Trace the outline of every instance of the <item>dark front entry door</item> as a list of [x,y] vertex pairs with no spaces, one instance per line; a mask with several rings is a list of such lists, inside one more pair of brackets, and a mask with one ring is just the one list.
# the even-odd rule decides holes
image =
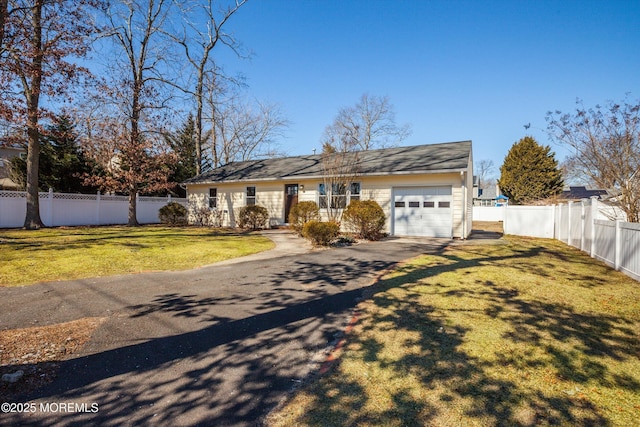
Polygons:
[[284,222],[289,223],[289,215],[291,208],[297,204],[298,200],[298,184],[285,184],[285,215]]

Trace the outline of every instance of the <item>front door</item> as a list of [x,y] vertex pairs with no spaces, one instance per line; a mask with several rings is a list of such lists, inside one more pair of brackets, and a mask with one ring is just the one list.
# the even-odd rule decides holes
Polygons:
[[297,204],[298,200],[298,184],[285,184],[285,213],[284,222],[287,223],[289,222],[289,216],[291,208]]

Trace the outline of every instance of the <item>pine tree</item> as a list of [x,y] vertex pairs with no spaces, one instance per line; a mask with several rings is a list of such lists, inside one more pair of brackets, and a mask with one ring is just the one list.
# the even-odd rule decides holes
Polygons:
[[[196,136],[196,131],[194,118],[190,115],[180,129],[170,134],[165,135],[165,141],[177,157],[177,162],[174,167],[173,176],[173,180],[178,183],[185,181],[187,179],[194,177],[197,173]],[[184,189],[177,186],[173,190],[179,197],[185,197],[186,193]]]
[[501,190],[514,204],[524,204],[547,198],[558,194],[562,191],[564,184],[561,171],[555,158],[555,153],[551,152],[550,146],[540,146],[533,137],[526,136],[512,146],[500,168],[501,176],[498,183]]
[[[57,192],[70,193],[94,193],[98,190],[94,187],[84,185],[83,174],[91,172],[91,168],[79,144],[72,120],[66,115],[55,116],[53,123],[47,127],[45,132],[41,133],[40,145],[38,178],[38,186],[40,191],[46,191],[50,188]],[[17,157],[12,160],[11,166],[13,175],[18,183],[25,185],[27,172],[26,161],[21,158]]]

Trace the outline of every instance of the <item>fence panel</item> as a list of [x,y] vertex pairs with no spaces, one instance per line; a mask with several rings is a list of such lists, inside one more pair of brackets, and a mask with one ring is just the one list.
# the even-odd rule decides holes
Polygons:
[[565,243],[568,243],[569,239],[569,235],[570,215],[569,205],[560,205],[556,208],[559,210],[558,214],[555,237]]
[[127,224],[128,220],[128,196],[115,196],[105,195],[107,196],[100,195],[100,204],[98,209],[99,217],[99,224],[103,225]]
[[49,226],[71,226],[79,224],[86,225],[98,225],[96,214],[96,207],[97,199],[96,195],[78,194],[58,194],[54,193],[52,199],[40,200],[41,204],[41,212],[46,203],[46,209],[50,210],[48,218],[43,215],[43,222]]
[[0,191],[0,228],[18,228],[23,227],[26,213],[26,192],[8,191]]
[[570,217],[569,222],[569,232],[567,241],[569,245],[581,249],[583,230],[583,205],[581,202],[577,203],[569,203],[569,213]]
[[473,214],[473,221],[504,221],[504,211],[506,206],[499,207],[493,206],[473,206],[472,210]]
[[615,222],[603,220],[595,220],[595,227],[594,246],[593,253],[594,257],[604,262],[613,267],[615,266],[616,238],[616,226]]
[[619,242],[619,269],[637,280],[640,280],[640,224],[636,223],[619,223]]
[[554,238],[554,226],[555,206],[508,206],[504,212],[504,220],[503,227],[506,234],[535,237],[550,238]]
[[137,205],[137,217],[140,224],[160,223],[159,214],[159,209],[167,204],[167,198],[155,197],[145,197],[144,199],[140,198]]
[[[128,196],[78,194],[50,193],[39,193],[40,215],[45,226],[70,226],[126,224],[128,220]],[[19,228],[23,226],[26,212],[26,192],[0,191],[0,228]],[[159,223],[158,210],[170,201],[174,201],[186,205],[186,199],[165,197],[139,197],[137,203],[137,211],[138,221],[144,224]]]

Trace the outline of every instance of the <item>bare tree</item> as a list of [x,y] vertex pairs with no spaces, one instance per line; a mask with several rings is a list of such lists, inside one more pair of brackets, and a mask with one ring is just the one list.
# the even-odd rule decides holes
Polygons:
[[149,134],[137,140],[131,139],[130,128],[118,118],[109,118],[104,116],[92,124],[91,139],[85,139],[83,146],[86,153],[98,168],[92,173],[87,173],[83,175],[85,185],[92,185],[106,191],[131,194],[131,188],[135,188],[137,193],[152,193],[167,190],[175,185],[171,180],[171,175],[178,157],[163,144],[162,136],[158,134]]
[[[203,143],[206,136],[204,130],[203,115],[205,100],[207,74],[213,74],[214,82],[218,68],[213,65],[212,51],[220,43],[230,48],[240,56],[239,44],[232,34],[224,31],[224,26],[247,0],[236,0],[225,7],[215,10],[213,2],[210,0],[204,3],[198,2],[193,8],[185,8],[184,19],[185,17],[184,27],[181,35],[172,34],[171,37],[183,47],[187,61],[191,66],[195,74],[195,88],[184,87],[180,88],[194,97],[196,104],[195,124],[196,136],[196,171],[198,175],[202,171],[203,159]],[[191,16],[197,17],[197,20],[191,19]]]
[[357,136],[350,133],[346,128],[344,133],[340,135],[331,134],[325,136],[323,143],[322,159],[323,181],[320,191],[320,208],[325,209],[328,215],[329,220],[339,222],[341,218],[343,210],[347,204],[347,194],[350,190],[358,175],[359,171],[359,151],[353,149],[357,144],[354,140]]
[[602,188],[607,189],[627,216],[629,222],[640,222],[640,216],[640,141],[640,101],[633,102],[626,100],[621,103],[609,102],[604,106],[597,105],[593,108],[586,109],[579,99],[574,113],[548,112],[546,117],[550,137],[557,142],[570,148],[572,152],[569,161],[573,172],[589,179]]
[[213,124],[213,130],[215,145],[213,149],[213,163],[215,167],[235,161],[244,161],[257,158],[273,156],[275,152],[275,139],[283,134],[289,123],[275,104],[268,104],[257,102],[251,103],[235,98],[218,107]]
[[487,184],[495,170],[495,166],[493,160],[488,160],[484,159],[477,162],[474,168],[474,170],[478,179],[478,188],[483,189],[485,188]]
[[359,173],[358,166],[360,156],[359,152],[377,148],[382,148],[398,144],[410,134],[410,126],[406,124],[402,126],[398,126],[395,121],[395,112],[388,98],[363,94],[355,106],[340,109],[332,124],[325,129],[322,139],[323,153],[322,152],[323,184],[321,198],[321,208],[326,208],[330,220],[340,221],[342,211],[346,206],[347,196]]
[[387,96],[380,97],[367,94],[363,94],[358,102],[353,106],[340,109],[332,124],[325,129],[325,138],[342,139],[345,134],[349,135],[349,143],[353,145],[347,151],[369,150],[375,148],[382,148],[397,145],[409,136],[411,132],[409,123],[398,127],[395,120],[395,111]]
[[115,140],[125,137],[129,140],[127,144],[120,144],[122,160],[130,163],[130,177],[126,181],[128,186],[118,188],[129,196],[128,225],[133,226],[138,225],[136,213],[136,196],[146,185],[143,163],[136,163],[135,158],[144,159],[154,147],[148,145],[162,138],[151,137],[150,133],[159,131],[162,126],[159,116],[167,107],[167,98],[162,97],[162,86],[169,78],[165,75],[169,58],[169,44],[163,29],[167,22],[173,3],[169,0],[133,0],[120,3],[113,3],[106,13],[109,28],[107,34],[124,55],[124,59],[116,63],[126,73],[122,76],[117,75],[111,86],[112,99],[121,100],[120,111],[123,115],[122,123],[118,123],[119,131]]
[[89,49],[89,37],[96,29],[91,19],[90,9],[97,7],[102,3],[98,0],[12,0],[0,3],[2,19],[2,34],[0,74],[0,116],[11,121],[24,123],[28,140],[27,159],[27,204],[24,227],[28,229],[37,229],[43,225],[39,214],[38,177],[40,142],[40,120],[48,114],[41,106],[43,96],[51,100],[67,95],[79,76],[88,71],[71,61],[85,56]]

